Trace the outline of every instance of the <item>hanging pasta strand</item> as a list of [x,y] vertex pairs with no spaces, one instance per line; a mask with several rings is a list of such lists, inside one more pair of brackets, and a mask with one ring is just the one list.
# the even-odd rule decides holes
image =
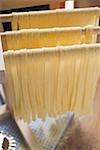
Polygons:
[[53,51],[51,47],[51,52],[47,52],[45,60],[45,90],[44,88],[45,92],[45,96],[46,108],[48,112],[49,117],[50,116],[52,116],[56,115],[57,112],[55,111],[58,109],[55,109],[57,101],[56,102],[57,94],[57,89],[58,81],[57,77],[58,78],[59,62],[59,51],[57,52]]
[[76,44],[92,43],[96,43],[97,36],[98,35],[93,32],[94,27],[91,26],[87,27],[83,27],[85,28],[77,27],[62,28],[44,29],[39,29],[41,30],[35,29],[24,30],[9,32],[3,33],[3,35],[1,34],[4,38],[4,45],[6,44],[8,46],[4,46],[4,50],[9,50],[14,49],[12,50],[25,49],[30,49],[37,48],[48,47],[63,46],[68,46]]
[[[90,102],[87,100],[93,99],[95,89],[96,85],[97,82],[93,82],[96,81],[97,81],[98,77],[98,73],[100,76],[100,57],[98,52],[95,48],[94,46],[94,50],[92,54],[91,55],[90,51],[88,51],[88,55],[91,57],[88,57],[87,71],[86,82],[85,86],[86,86],[84,94],[85,97],[84,98],[85,100],[83,104],[83,108],[85,108],[84,110],[86,109],[86,111],[89,106],[91,102],[91,105],[93,105],[93,103],[91,100]],[[83,110],[83,112],[84,114],[85,112]]]
[[[35,118],[34,119],[36,118],[37,110],[36,100],[35,93],[35,81],[34,83],[35,78],[34,65],[35,65],[34,61],[35,63],[35,59],[34,55],[30,49],[29,53],[27,53],[27,57],[29,58],[30,56],[30,61],[26,62],[28,63],[27,67],[28,65],[28,83],[27,87],[28,85],[29,98],[27,99],[30,99],[30,104],[31,108],[30,109],[32,113],[31,114],[31,118]],[[31,78],[32,76],[34,80],[31,80]],[[32,92],[34,94],[31,94],[31,90]]]
[[19,14],[18,15],[17,14],[16,12],[15,14],[14,12],[13,18],[13,20],[15,15],[16,17],[16,15],[18,16],[18,18],[17,22],[19,31],[21,29],[28,29],[30,26],[30,21],[29,16],[27,12],[23,13],[18,13]]
[[16,13],[12,13],[12,31],[16,30],[14,31],[19,30],[19,25],[18,21],[19,23],[18,15]]
[[12,26],[13,30],[23,29],[38,28],[45,28],[62,27],[66,27],[79,26],[94,25],[98,25],[99,23],[99,18],[100,12],[99,8],[84,8],[86,9],[82,9],[70,10],[71,11],[65,10],[57,10],[33,12],[15,13],[12,14],[13,18],[12,23],[13,21]]
[[12,86],[9,87],[9,93],[7,92],[8,101],[7,102],[10,107],[11,110],[15,109],[14,108],[13,102],[10,101],[9,96],[13,101],[14,97],[14,93],[12,92],[14,88],[14,86],[12,82],[12,76],[8,74],[11,74],[12,65],[11,67],[12,63],[10,60],[10,56],[12,58],[11,54],[11,50],[10,52],[6,52],[5,57],[6,71],[6,76],[10,78],[7,78],[7,83],[6,81],[8,87],[8,83],[12,83]]
[[75,77],[74,82],[74,84],[73,91],[71,99],[71,110],[76,110],[74,111],[80,112],[82,108],[81,109],[81,105],[80,101],[81,103],[83,99],[82,100],[83,96],[83,92],[80,92],[84,90],[85,79],[86,71],[87,59],[85,58],[84,60],[84,55],[85,51],[86,50],[82,51],[80,54],[77,50],[74,54],[74,58],[76,59],[75,68],[74,79]]
[[44,84],[44,63],[42,53],[42,52],[35,55],[37,55],[35,61],[35,65],[36,63],[35,68],[35,72],[34,73],[36,77],[34,81],[35,82],[35,86],[36,98],[38,108],[37,109],[37,113],[38,117],[42,117],[43,115],[42,116],[43,106],[44,93],[43,89],[44,90],[43,88]]
[[65,47],[61,46],[61,47],[46,48],[38,49],[26,50],[12,51],[4,52],[4,57],[6,69],[6,81],[7,85],[6,88],[8,95],[9,100],[7,104],[10,104],[15,116],[18,118],[22,118],[26,121],[31,122],[29,121],[34,120],[38,117],[44,119],[48,116],[57,116],[66,112],[71,111],[75,112],[78,116],[92,113],[93,101],[93,96],[94,96],[97,79],[100,74],[100,44],[88,44],[86,45],[80,45]]

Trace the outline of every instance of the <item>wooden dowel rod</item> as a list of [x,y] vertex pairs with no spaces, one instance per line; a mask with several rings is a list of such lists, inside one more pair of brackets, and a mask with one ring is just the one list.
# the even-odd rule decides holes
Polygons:
[[[5,47],[2,45],[5,45],[6,35],[10,35],[8,34],[12,35],[10,34],[14,35],[16,32],[16,36],[15,34],[16,37],[17,33],[19,34],[25,32],[29,32],[29,31],[33,32],[37,30],[38,32],[41,31],[45,31],[43,32],[47,31],[47,29],[27,29],[29,30],[25,29],[24,30],[12,31],[4,32],[0,33],[1,39],[2,47]],[[87,30],[89,30],[93,31],[94,34],[100,34],[100,26],[87,26],[85,27],[80,27],[79,29],[83,31],[83,32]],[[65,31],[69,28],[70,29],[74,29],[72,30],[76,29],[75,30],[79,28],[76,27],[65,27],[61,28],[57,28],[50,29],[48,31],[50,32],[51,29],[51,33],[52,31],[56,31],[56,29],[58,30],[57,31],[61,30],[65,30]]]
[[3,57],[3,49],[2,45],[1,36],[0,37],[0,83],[3,84],[5,83],[5,72],[4,74],[5,67]]

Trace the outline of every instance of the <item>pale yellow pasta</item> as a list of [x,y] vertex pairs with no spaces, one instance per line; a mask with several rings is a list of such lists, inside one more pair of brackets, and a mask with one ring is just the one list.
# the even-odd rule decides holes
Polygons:
[[61,27],[68,27],[79,26],[94,25],[98,25],[99,23],[100,9],[98,8],[86,8],[82,9],[78,9],[68,10],[64,9],[58,10],[45,11],[35,12],[15,13],[12,14],[13,18],[12,20],[12,24],[13,30],[23,29],[38,28],[44,28]]
[[87,44],[83,45],[65,46],[58,47],[46,48],[26,50],[12,51],[4,52],[4,58],[6,70],[6,91],[7,91],[10,108],[13,110],[15,117],[19,118],[23,118],[25,121],[29,121],[33,120],[37,117],[44,119],[48,116],[57,116],[66,112],[69,111],[75,112],[78,115],[90,114],[92,112],[93,102],[93,98],[95,91],[96,83],[98,78],[100,74],[100,44]]
[[[41,47],[53,47],[62,45],[63,46],[67,46],[76,44],[89,43],[96,43],[97,35],[93,32],[94,27],[83,27],[85,28],[77,27],[71,27],[69,28],[62,28],[44,29],[39,30],[37,29],[23,30],[10,32],[6,33],[3,33],[3,37],[4,35],[5,37],[4,45],[4,50],[8,50],[13,49],[13,50],[24,49],[43,48]],[[5,41],[6,41],[7,44],[5,44]]]

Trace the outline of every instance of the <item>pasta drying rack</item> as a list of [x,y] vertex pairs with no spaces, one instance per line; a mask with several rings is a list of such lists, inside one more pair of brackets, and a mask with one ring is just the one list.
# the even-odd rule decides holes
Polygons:
[[[17,120],[15,117],[14,119],[22,134],[26,142],[30,149],[35,150],[42,150],[41,145],[38,141],[35,136],[32,132],[30,128],[29,129],[28,124],[25,123],[21,120]],[[3,47],[2,36],[0,36],[0,84],[2,84],[3,89],[5,93],[5,94],[6,96],[5,86],[5,68],[3,56]],[[12,114],[9,109],[7,105],[7,100],[6,102],[7,97],[5,96],[5,104],[2,106],[0,106],[0,120],[4,119],[5,117],[11,113]],[[12,21],[12,15],[10,14],[8,15],[6,15],[1,18],[0,23],[7,21]],[[100,34],[100,27],[93,27],[93,32],[96,34]],[[83,29],[83,33],[85,30],[86,29]],[[1,23],[0,25],[1,27]]]

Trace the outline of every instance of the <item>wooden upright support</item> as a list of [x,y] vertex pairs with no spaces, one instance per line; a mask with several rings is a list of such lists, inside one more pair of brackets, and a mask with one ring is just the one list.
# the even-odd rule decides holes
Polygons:
[[4,71],[5,69],[3,57],[3,50],[2,46],[1,37],[0,38],[0,83],[3,84],[4,84],[5,79],[4,76]]

